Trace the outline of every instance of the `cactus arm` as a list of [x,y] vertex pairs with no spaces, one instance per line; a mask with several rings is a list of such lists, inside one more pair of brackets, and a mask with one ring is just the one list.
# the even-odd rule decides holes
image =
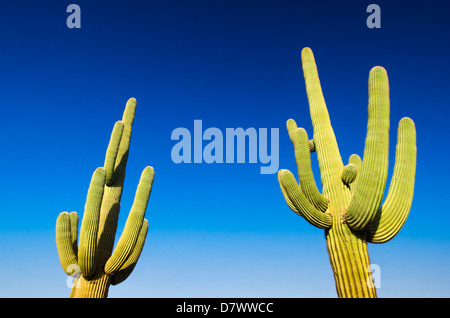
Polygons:
[[298,128],[294,120],[290,119],[287,123],[289,134],[294,145],[295,158],[296,160],[300,187],[312,205],[322,212],[327,211],[328,203],[324,196],[320,193],[315,182],[311,166],[309,143],[308,135],[303,128]]
[[71,240],[73,248],[76,255],[78,252],[78,225],[79,217],[77,212],[72,212],[68,215],[70,216],[71,230]]
[[124,125],[122,121],[118,121],[114,126],[113,130],[111,135],[110,142],[107,149],[104,165],[106,172],[106,185],[111,185],[113,181],[113,174],[115,166],[116,159],[118,152],[120,143],[122,136]]
[[357,176],[357,166],[353,164],[350,163],[344,167],[341,178],[342,178],[342,180],[345,184],[349,185],[354,182]]
[[142,173],[131,210],[128,217],[122,234],[113,253],[106,263],[104,269],[106,274],[110,275],[120,269],[129,257],[130,256],[137,241],[142,227],[147,206],[152,187],[154,176],[154,171],[152,167],[146,167]]
[[100,211],[104,189],[106,173],[104,168],[97,168],[92,177],[86,201],[84,214],[80,231],[80,235],[78,257],[80,269],[83,276],[88,277],[94,274],[95,271],[96,259],[97,237]]
[[400,121],[398,129],[398,139],[396,149],[396,156],[393,175],[387,197],[374,219],[367,228],[367,238],[369,242],[376,243],[384,243],[390,240],[398,233],[406,221],[412,204],[414,189],[417,150],[416,147],[416,135],[414,122],[410,119],[405,117]]
[[357,167],[356,168],[357,171],[355,180],[349,185],[350,187],[351,192],[354,193],[358,183],[362,162],[361,158],[356,154],[352,154],[349,158],[349,159],[348,163],[353,165]]
[[309,140],[309,144],[308,142],[310,152],[312,153],[316,151],[315,148],[315,146],[314,139]]
[[129,150],[132,130],[132,127],[134,120],[136,108],[136,101],[134,98],[130,98],[127,102],[123,115],[122,121],[124,125],[123,130],[122,136],[120,142],[115,163],[115,169],[114,178],[115,180],[114,185],[119,185],[120,191],[120,195],[121,193],[123,184],[125,176],[125,170],[128,157]]
[[389,113],[390,109],[389,94],[389,84],[386,70],[382,67],[375,67],[370,71],[369,80],[369,101],[368,112],[369,114],[363,161],[359,179],[353,198],[347,210],[347,222],[350,227],[355,230],[362,230],[371,222],[380,206],[384,193],[387,178],[388,166],[389,136]]
[[77,255],[73,245],[71,229],[71,218],[68,212],[63,212],[58,215],[56,226],[56,241],[57,249],[61,265],[64,271],[70,276],[73,272],[73,264],[77,264]]
[[120,269],[114,273],[111,277],[111,284],[116,285],[124,281],[131,274],[134,269],[142,251],[145,241],[148,230],[148,220],[144,219],[141,230],[138,237],[137,241],[132,252]]
[[299,211],[291,201],[288,195],[288,194],[282,185],[280,180],[280,176],[278,173],[278,178],[280,186],[281,191],[286,202],[290,209],[297,214],[301,216],[302,216],[301,212]]
[[[104,196],[101,208],[99,227],[98,243],[99,247],[99,259],[104,264],[111,255],[113,249],[120,209],[120,204],[125,176],[127,162],[134,119],[137,104],[135,98],[131,98],[127,101],[122,118],[123,127],[119,145],[116,141],[114,129],[110,140],[111,149],[106,152],[116,153],[111,184],[105,186]],[[112,149],[113,145],[118,148]]]
[[303,48],[301,56],[304,76],[307,95],[309,103],[311,119],[314,131],[313,139],[321,173],[323,188],[323,193],[326,197],[326,194],[332,192],[331,187],[341,181],[341,174],[343,166],[337,143],[323,95],[315,60],[313,53],[310,48]]
[[288,197],[290,202],[295,206],[296,210],[294,212],[303,217],[310,223],[315,226],[322,229],[326,229],[331,227],[332,223],[332,217],[328,214],[322,212],[318,210],[311,204],[302,191],[298,185],[292,173],[287,170],[283,169],[279,171],[278,176],[280,187],[284,188],[284,190]]
[[[107,152],[107,157],[110,153],[110,158],[105,158],[105,165],[107,162],[107,167],[104,168],[114,172],[109,178],[111,184],[107,184],[105,195],[106,202],[112,201],[119,202],[121,198],[125,176],[126,166],[127,162],[134,119],[136,108],[136,101],[133,97],[127,101],[121,122],[123,124],[116,124],[111,135],[110,142]],[[114,161],[114,168],[111,170],[111,162]],[[101,210],[109,211],[107,207]],[[119,133],[121,129],[122,131],[119,139]]]

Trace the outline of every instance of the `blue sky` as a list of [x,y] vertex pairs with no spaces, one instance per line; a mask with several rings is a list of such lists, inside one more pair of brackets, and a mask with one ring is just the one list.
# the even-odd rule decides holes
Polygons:
[[[138,103],[126,176],[118,236],[131,206],[140,173],[145,166],[152,165],[157,173],[146,216],[150,225],[145,247],[133,274],[121,285],[110,287],[110,297],[336,297],[323,231],[315,228],[289,210],[280,192],[276,175],[260,175],[260,164],[174,164],[171,159],[171,132],[178,127],[193,129],[194,119],[201,119],[205,128],[280,128],[280,168],[296,169],[292,146],[285,130],[285,121],[292,117],[312,135],[312,130],[301,67],[300,52],[303,47],[310,46],[315,55],[330,116],[344,161],[354,152],[362,156],[367,122],[367,80],[371,66],[382,65],[388,70],[391,92],[390,177],[393,168],[398,120],[407,115],[415,121],[417,132],[418,161],[414,199],[409,218],[398,236],[386,244],[369,246],[371,261],[381,267],[380,297],[449,297],[447,271],[450,265],[449,211],[445,203],[450,175],[445,159],[449,156],[448,123],[450,96],[448,77],[450,71],[448,5],[445,1],[321,1],[170,1],[12,1],[0,4],[0,106],[3,179],[0,215],[0,297],[66,297],[70,293],[58,259],[54,236],[56,217],[62,211],[82,211],[91,175],[97,166],[101,166],[114,122],[120,119],[127,99],[134,96]],[[373,2],[381,6],[381,29],[368,29],[366,7]],[[66,8],[72,2],[81,7],[81,29],[68,29]],[[320,183],[316,159],[313,154],[315,178]]]

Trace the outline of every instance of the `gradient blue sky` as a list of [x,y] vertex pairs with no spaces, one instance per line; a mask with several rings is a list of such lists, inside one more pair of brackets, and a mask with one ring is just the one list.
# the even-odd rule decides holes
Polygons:
[[[382,64],[388,71],[391,90],[390,176],[393,170],[397,123],[404,115],[413,118],[417,129],[418,162],[414,200],[408,221],[398,236],[386,244],[369,246],[371,261],[381,267],[380,297],[449,297],[450,238],[449,234],[450,212],[445,202],[448,196],[450,172],[446,162],[449,155],[448,122],[450,99],[450,79],[448,1],[197,1],[18,1],[0,3],[0,118],[2,188],[0,195],[0,297],[67,297],[70,291],[66,286],[66,275],[59,264],[54,235],[56,217],[62,211],[82,211],[92,171],[102,164],[113,123],[121,117],[126,100],[134,96],[138,103],[127,170],[118,235],[126,219],[142,169],[149,164],[155,167],[156,176],[147,214],[150,226],[145,247],[134,273],[123,283],[110,289],[110,297],[336,297],[323,231],[315,228],[289,210],[280,192],[276,175],[259,175],[260,164],[174,164],[171,160],[171,131],[178,127],[193,128],[193,119],[203,119],[203,128],[280,128],[280,168],[296,169],[293,150],[285,129],[286,120],[292,117],[312,135],[312,130],[301,68],[300,51],[305,46],[311,47],[315,55],[331,119],[344,161],[354,152],[362,156],[367,122],[367,80],[370,67]],[[368,29],[366,8],[371,2],[381,5],[381,29]],[[66,8],[71,2],[81,6],[81,29],[68,29]],[[315,178],[320,183],[316,160],[313,154]]]

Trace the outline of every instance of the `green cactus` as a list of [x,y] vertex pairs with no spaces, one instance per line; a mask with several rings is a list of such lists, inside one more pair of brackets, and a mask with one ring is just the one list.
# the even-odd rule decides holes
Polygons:
[[[371,272],[367,243],[384,243],[390,240],[400,231],[409,213],[413,198],[416,164],[416,134],[414,122],[409,118],[400,119],[398,130],[394,170],[386,201],[381,205],[385,189],[388,168],[389,132],[389,118],[390,106],[388,77],[385,68],[377,66],[371,69],[369,77],[368,125],[363,160],[357,155],[350,156],[348,165],[344,166],[332,127],[322,91],[314,56],[310,48],[303,48],[301,57],[314,134],[310,141],[304,128],[297,128],[296,122],[290,118],[287,122],[287,129],[295,150],[299,183],[290,171],[282,169],[278,174],[281,190],[288,205],[294,212],[303,217],[314,226],[325,230],[326,243],[339,297],[376,297],[376,290]],[[322,185],[322,193],[320,193],[315,183],[311,167],[310,154],[313,150],[317,153]]]
[[74,277],[74,283],[70,296],[78,298],[106,298],[110,285],[115,285],[125,280],[132,272],[141,253],[148,230],[148,221],[144,218],[154,178],[154,171],[152,167],[146,167],[141,174],[134,201],[123,231],[114,249],[114,244],[117,227],[119,212],[132,129],[136,106],[136,99],[130,98],[126,105],[122,120],[116,123],[112,132],[105,159],[104,166],[96,169],[92,177],[86,200],[84,213],[78,237],[78,214],[74,212],[63,212],[58,216],[56,226],[56,243],[60,261],[64,271],[69,275]]

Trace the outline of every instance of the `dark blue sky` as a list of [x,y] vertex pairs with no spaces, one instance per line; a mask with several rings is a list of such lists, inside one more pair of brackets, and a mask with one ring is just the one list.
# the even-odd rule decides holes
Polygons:
[[[150,224],[149,234],[142,258],[130,280],[117,287],[117,296],[131,295],[154,296],[204,296],[334,296],[334,288],[322,233],[291,212],[281,196],[276,175],[259,175],[260,164],[173,164],[170,155],[174,142],[169,138],[176,127],[193,128],[194,119],[202,119],[204,128],[280,128],[280,167],[296,171],[293,150],[285,129],[286,120],[292,117],[313,136],[299,55],[303,47],[310,46],[315,55],[330,116],[344,162],[353,152],[362,156],[367,122],[367,81],[370,68],[379,64],[388,70],[391,93],[390,176],[393,168],[398,120],[407,115],[416,122],[418,155],[415,195],[409,219],[397,238],[385,245],[368,247],[372,257],[384,269],[385,285],[380,290],[380,296],[420,296],[449,294],[440,277],[449,264],[449,233],[445,226],[450,220],[445,202],[450,174],[446,162],[449,155],[448,126],[450,95],[448,75],[450,71],[448,5],[445,1],[217,1],[14,1],[0,3],[0,102],[3,184],[1,194],[0,249],[8,258],[4,269],[23,270],[27,278],[19,282],[3,277],[6,286],[0,295],[33,297],[36,290],[19,287],[35,277],[28,263],[30,258],[38,259],[43,273],[38,280],[55,282],[46,286],[45,295],[58,297],[67,292],[64,273],[60,268],[54,241],[54,227],[58,213],[65,210],[82,212],[91,174],[97,166],[101,166],[114,122],[120,119],[127,99],[134,96],[138,101],[120,222],[125,221],[141,171],[147,165],[155,166],[156,176],[147,214]],[[81,29],[68,29],[66,8],[71,2],[81,6]],[[372,2],[381,6],[381,29],[368,29],[366,8]],[[434,273],[431,279],[420,274],[424,268]],[[139,290],[140,285],[149,286],[154,282],[153,291]],[[320,183],[316,160],[313,154],[316,181]],[[413,275],[419,281],[413,284],[407,275]],[[14,266],[14,259],[21,259],[21,267]],[[398,279],[389,285],[389,274]],[[32,253],[41,250],[39,258]]]

